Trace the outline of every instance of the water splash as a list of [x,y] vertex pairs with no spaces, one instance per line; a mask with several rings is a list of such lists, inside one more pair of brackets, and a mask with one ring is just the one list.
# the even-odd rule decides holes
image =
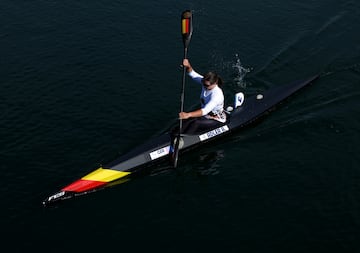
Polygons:
[[235,63],[232,64],[233,71],[234,69],[235,71],[235,76],[233,80],[239,87],[246,88],[247,84],[244,80],[245,77],[247,73],[248,73],[252,70],[249,68],[247,68],[243,66],[240,60],[240,58],[238,54],[235,54]]
[[252,69],[248,67],[244,67],[241,62],[240,58],[238,54],[235,54],[235,59],[228,60],[223,57],[222,53],[218,53],[214,52],[210,55],[212,59],[211,62],[214,66],[213,67],[214,70],[219,72],[222,77],[226,79],[226,83],[232,83],[236,88],[240,87],[242,88],[246,88],[247,84],[244,79],[247,73],[251,72]]

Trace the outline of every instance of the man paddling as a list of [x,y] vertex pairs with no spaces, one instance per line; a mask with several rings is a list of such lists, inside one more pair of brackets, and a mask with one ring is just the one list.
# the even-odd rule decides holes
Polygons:
[[224,106],[224,97],[222,89],[220,87],[223,82],[219,75],[213,72],[209,72],[203,76],[195,71],[192,67],[188,59],[183,59],[183,66],[185,67],[188,74],[194,81],[202,85],[202,88],[200,98],[201,104],[201,108],[194,111],[188,112],[179,112],[179,118],[185,121],[183,123],[182,133],[189,134],[193,134],[202,132],[219,126],[226,122],[226,115],[223,108]]

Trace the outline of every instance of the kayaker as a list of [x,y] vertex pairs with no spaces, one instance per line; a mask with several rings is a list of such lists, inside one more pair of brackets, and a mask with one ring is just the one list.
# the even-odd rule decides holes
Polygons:
[[179,112],[179,118],[184,120],[183,123],[183,129],[182,133],[193,134],[208,130],[214,128],[221,125],[226,122],[226,114],[223,109],[224,105],[224,95],[222,89],[219,87],[222,86],[223,82],[220,76],[213,72],[207,72],[204,76],[196,72],[192,67],[188,59],[183,59],[183,65],[186,69],[189,76],[196,82],[200,84],[202,88],[200,98],[201,108],[190,112]]

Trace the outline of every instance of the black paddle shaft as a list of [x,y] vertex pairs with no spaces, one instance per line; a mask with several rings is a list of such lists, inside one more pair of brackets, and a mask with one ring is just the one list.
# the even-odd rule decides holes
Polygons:
[[[190,10],[187,10],[182,13],[181,18],[181,28],[182,36],[184,47],[184,55],[183,59],[187,59],[187,54],[193,30],[192,25],[192,14]],[[182,119],[179,119],[179,131],[177,137],[174,141],[174,151],[172,157],[173,163],[173,167],[176,168],[177,166],[180,140],[182,128]],[[182,84],[180,102],[180,112],[184,112],[185,87],[186,73],[186,68],[184,65],[183,67]]]

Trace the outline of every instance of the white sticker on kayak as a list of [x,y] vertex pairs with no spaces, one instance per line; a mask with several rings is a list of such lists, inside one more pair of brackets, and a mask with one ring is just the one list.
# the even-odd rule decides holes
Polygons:
[[223,133],[227,131],[229,131],[229,129],[227,125],[225,125],[223,126],[208,132],[199,136],[201,142],[202,141],[203,141],[214,137]]
[[62,192],[59,192],[53,195],[48,198],[48,201],[54,200],[61,197],[65,195],[65,191],[60,191]]
[[170,148],[170,146],[165,146],[167,147],[164,147],[160,149],[154,151],[149,154],[151,158],[151,160],[154,160],[169,154]]

